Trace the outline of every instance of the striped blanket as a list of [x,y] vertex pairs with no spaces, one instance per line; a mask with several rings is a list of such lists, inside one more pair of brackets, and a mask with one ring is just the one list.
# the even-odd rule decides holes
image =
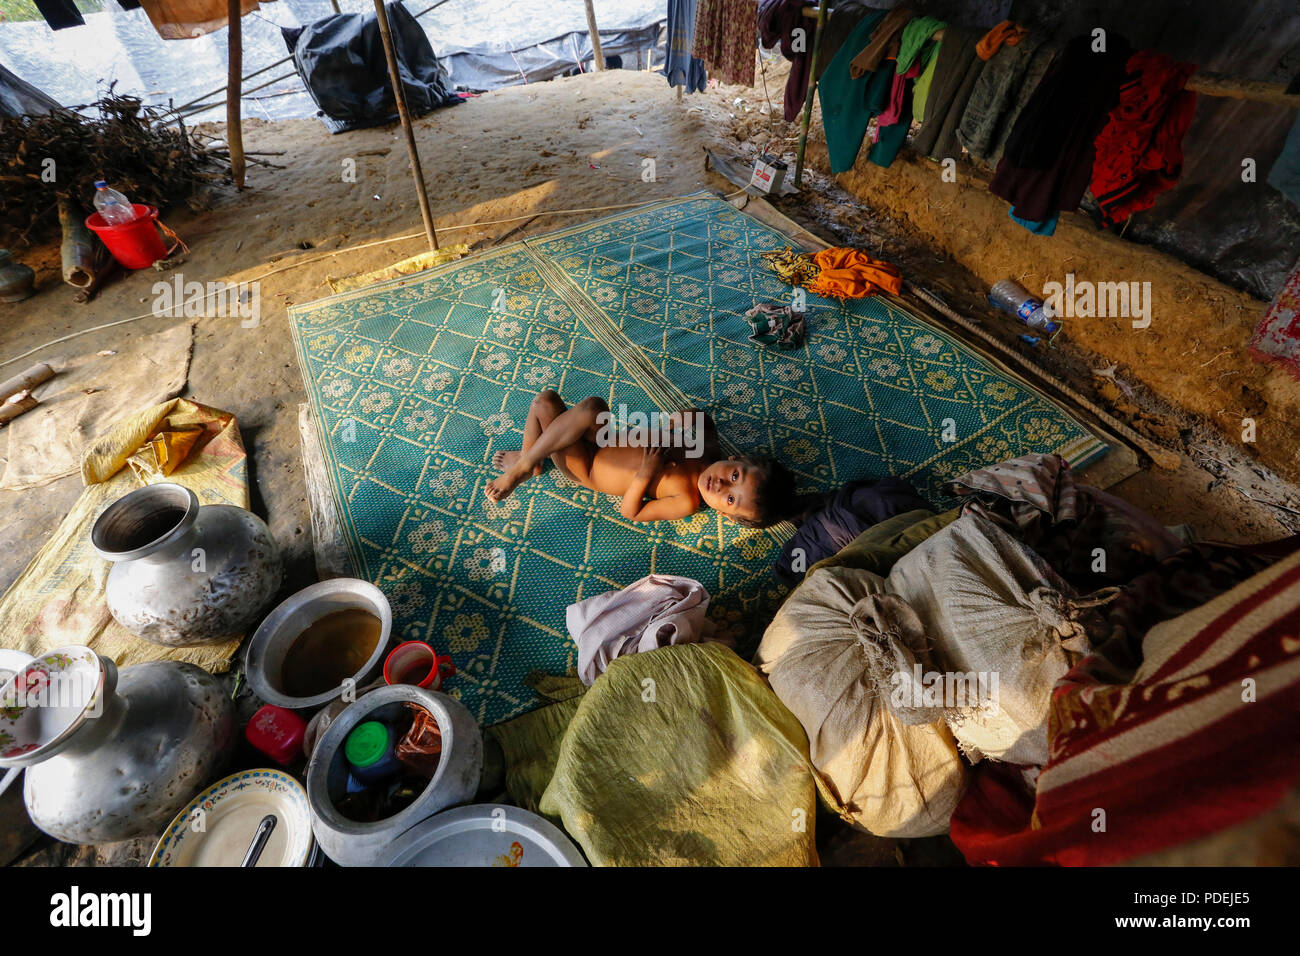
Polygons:
[[1143,640],[1144,661],[1130,684],[1097,684],[1083,661],[1054,689],[1049,728],[1050,758],[1037,780],[1035,798],[1027,797],[1018,768],[983,767],[952,818],[951,836],[971,863],[1001,865],[1105,865],[1177,845],[1230,826],[1271,808],[1300,778],[1300,554],[1294,554],[1197,609],[1153,627]]

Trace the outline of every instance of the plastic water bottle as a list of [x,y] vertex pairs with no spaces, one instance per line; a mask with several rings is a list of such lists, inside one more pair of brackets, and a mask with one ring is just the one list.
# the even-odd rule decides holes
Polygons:
[[1032,328],[1051,334],[1055,333],[1061,326],[1054,321],[1055,315],[1051,307],[1035,296],[1014,280],[1006,279],[994,284],[987,298],[991,305],[1015,315]]
[[95,181],[96,193],[94,197],[94,208],[109,225],[121,225],[131,222],[136,218],[133,206],[124,195],[108,187],[105,181]]

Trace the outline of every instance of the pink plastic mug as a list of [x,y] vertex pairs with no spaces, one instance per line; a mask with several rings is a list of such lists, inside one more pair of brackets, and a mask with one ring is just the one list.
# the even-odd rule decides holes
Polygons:
[[385,661],[383,672],[386,683],[390,685],[405,684],[437,691],[444,678],[454,675],[456,671],[449,655],[437,655],[431,646],[421,641],[409,641],[400,644],[391,651]]

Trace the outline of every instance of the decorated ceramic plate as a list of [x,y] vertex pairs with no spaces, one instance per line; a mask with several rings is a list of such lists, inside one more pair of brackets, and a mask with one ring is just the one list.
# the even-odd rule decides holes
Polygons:
[[69,645],[52,650],[19,666],[0,688],[0,766],[10,767],[28,765],[58,753],[85,720],[98,715],[104,698],[106,679],[115,682],[116,669],[104,663],[89,647]]
[[276,824],[256,865],[260,867],[301,867],[307,865],[314,847],[306,791],[296,779],[277,769],[255,769],[236,773],[219,780],[195,797],[172,821],[162,835],[149,861],[150,867],[236,867],[240,866],[262,819],[269,814],[276,815]]
[[514,806],[482,804],[461,807],[439,813],[406,831],[394,841],[379,861],[379,865],[426,867],[586,867],[587,863],[579,850],[562,830],[538,815]]

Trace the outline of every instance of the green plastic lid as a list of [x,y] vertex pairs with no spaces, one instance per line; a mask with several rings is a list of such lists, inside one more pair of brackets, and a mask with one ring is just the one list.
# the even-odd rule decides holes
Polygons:
[[391,743],[391,734],[389,728],[379,721],[366,721],[356,726],[349,734],[345,741],[344,752],[347,761],[355,767],[364,768],[379,762],[383,758]]

